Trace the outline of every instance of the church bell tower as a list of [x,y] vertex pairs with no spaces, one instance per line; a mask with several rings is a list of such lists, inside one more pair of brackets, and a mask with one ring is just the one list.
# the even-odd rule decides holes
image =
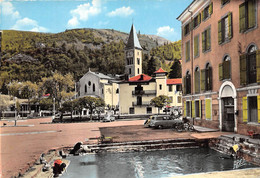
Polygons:
[[142,48],[139,42],[138,38],[134,25],[132,24],[131,30],[129,36],[125,50],[125,74],[129,76],[129,78],[137,75],[142,74]]

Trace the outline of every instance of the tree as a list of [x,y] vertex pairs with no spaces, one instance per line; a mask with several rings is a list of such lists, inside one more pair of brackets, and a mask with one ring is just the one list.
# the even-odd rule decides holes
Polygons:
[[159,110],[168,104],[172,102],[171,101],[169,97],[164,95],[159,95],[161,96],[155,97],[150,101],[151,105],[153,105],[153,106],[158,108],[158,113],[159,115]]
[[148,70],[147,71],[148,75],[152,75],[158,68],[159,70],[159,68],[161,65],[159,60],[154,56],[153,55],[149,61],[148,62],[148,66],[147,64]]
[[175,59],[175,60],[172,66],[171,65],[171,70],[168,77],[171,78],[181,78],[182,76],[182,69],[180,61]]
[[4,119],[4,115],[3,113],[6,109],[7,111],[7,108],[11,105],[10,98],[10,97],[6,95],[1,95],[0,93],[0,120],[2,116]]
[[31,81],[25,81],[27,82],[23,82],[21,85],[20,91],[21,93],[21,97],[27,99],[28,99],[29,113],[30,115],[31,111],[31,104],[30,100],[34,97],[36,97],[38,90],[38,85],[35,83],[29,82]]
[[73,111],[76,109],[77,100],[67,100],[69,101],[65,101],[62,105],[61,109],[59,110],[62,112],[62,116],[65,111],[66,113],[66,111],[71,113],[71,120],[72,118]]

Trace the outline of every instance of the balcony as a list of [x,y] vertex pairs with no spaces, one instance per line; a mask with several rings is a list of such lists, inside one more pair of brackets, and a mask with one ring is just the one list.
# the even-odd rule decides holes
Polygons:
[[156,95],[156,90],[134,90],[133,92],[132,90],[132,95]]
[[142,102],[132,102],[132,106],[150,106],[150,101],[144,101]]

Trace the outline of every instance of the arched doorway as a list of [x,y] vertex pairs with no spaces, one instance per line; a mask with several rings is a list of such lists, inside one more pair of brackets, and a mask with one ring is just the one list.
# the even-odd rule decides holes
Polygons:
[[236,114],[237,108],[237,98],[236,100],[237,94],[235,88],[232,82],[226,81],[221,86],[219,92],[219,106],[220,120],[220,124],[219,126],[221,131],[236,132],[237,130],[237,118]]

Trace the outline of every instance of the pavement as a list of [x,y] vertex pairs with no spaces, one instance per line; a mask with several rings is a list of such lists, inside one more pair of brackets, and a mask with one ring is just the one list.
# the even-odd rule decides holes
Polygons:
[[109,122],[105,123],[99,122],[65,123],[47,124],[51,122],[51,118],[42,118],[40,119],[34,119],[22,120],[17,122],[17,127],[12,127],[15,122],[1,121],[0,122],[1,127],[5,122],[7,125],[0,128],[0,140],[1,144],[0,155],[1,153],[0,162],[0,177],[10,177],[18,176],[19,174],[24,174],[29,168],[33,166],[42,153],[46,153],[52,149],[57,149],[63,147],[73,147],[77,142],[81,141],[85,144],[96,144],[98,139],[92,139],[95,138],[100,137],[102,131],[104,131],[105,136],[117,137],[117,141],[131,141],[154,140],[164,139],[187,138],[198,138],[196,139],[215,138],[221,135],[233,134],[232,133],[222,132],[206,132],[202,133],[186,132],[180,132],[182,133],[175,132],[170,129],[158,129],[144,128],[143,126],[144,120],[134,120]]

